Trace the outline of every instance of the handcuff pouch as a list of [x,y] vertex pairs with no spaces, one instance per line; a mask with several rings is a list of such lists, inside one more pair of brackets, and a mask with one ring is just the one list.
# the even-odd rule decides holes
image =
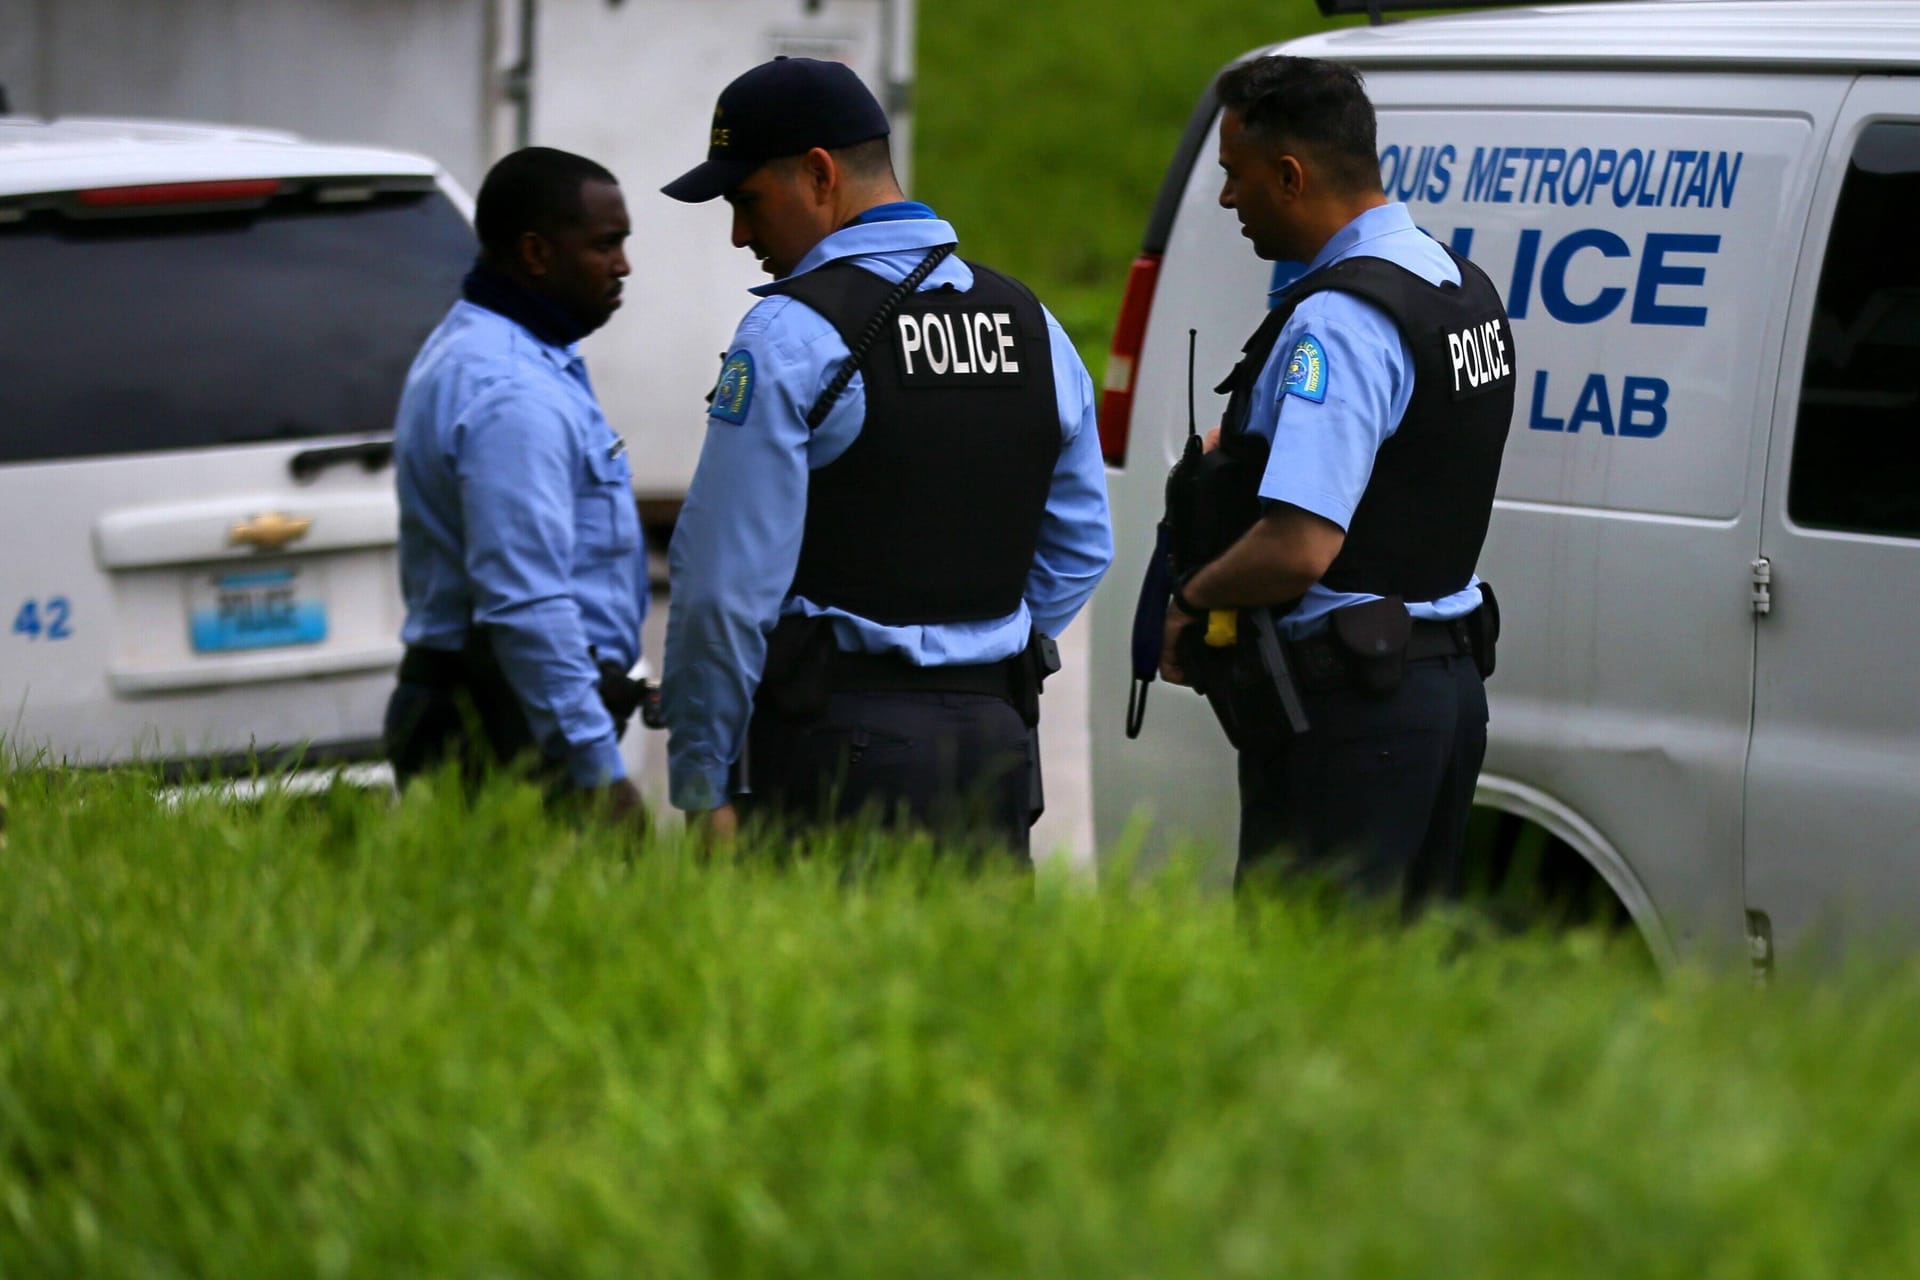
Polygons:
[[1490,584],[1482,580],[1480,587],[1482,602],[1479,608],[1464,619],[1475,664],[1483,680],[1491,676],[1495,670],[1496,644],[1500,631],[1500,608]]
[[1045,679],[1059,670],[1061,665],[1057,643],[1036,626],[1031,629],[1027,648],[1008,661],[1009,698],[1024,724],[1030,729],[1037,727],[1040,715],[1040,697]]
[[1375,697],[1384,697],[1396,691],[1404,678],[1407,647],[1412,634],[1412,620],[1401,597],[1389,596],[1336,609],[1329,617],[1330,629],[1348,663],[1355,685]]

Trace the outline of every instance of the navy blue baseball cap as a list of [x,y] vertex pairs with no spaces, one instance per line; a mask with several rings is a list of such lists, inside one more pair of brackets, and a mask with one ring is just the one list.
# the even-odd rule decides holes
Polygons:
[[853,70],[840,62],[783,57],[758,65],[732,81],[721,93],[714,111],[708,159],[661,189],[668,197],[687,202],[704,202],[727,193],[770,160],[804,153],[816,147],[834,149],[889,135],[891,128],[879,103]]

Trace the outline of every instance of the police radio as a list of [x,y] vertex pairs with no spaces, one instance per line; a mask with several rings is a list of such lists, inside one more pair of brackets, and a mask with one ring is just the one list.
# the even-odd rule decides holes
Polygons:
[[[1188,426],[1185,448],[1167,478],[1164,516],[1158,527],[1155,553],[1144,579],[1134,621],[1133,668],[1126,725],[1128,738],[1137,738],[1143,722],[1147,688],[1156,674],[1173,583],[1221,555],[1262,517],[1258,488],[1269,448],[1266,441],[1243,431],[1223,432],[1215,448],[1208,449],[1197,428],[1193,387],[1198,331],[1189,329]],[[1209,611],[1204,624],[1186,627],[1178,640],[1181,665],[1194,689],[1205,696],[1233,746],[1242,750],[1306,731],[1309,723],[1269,607]]]

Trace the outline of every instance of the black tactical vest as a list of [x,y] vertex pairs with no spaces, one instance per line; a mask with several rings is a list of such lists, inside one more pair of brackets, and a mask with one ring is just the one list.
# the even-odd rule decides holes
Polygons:
[[[887,322],[861,362],[866,414],[860,434],[839,458],[810,474],[804,536],[792,593],[888,625],[1002,619],[1018,609],[1032,563],[1053,471],[1063,441],[1044,311],[1030,291],[1011,278],[969,262],[976,281],[967,293],[944,287],[912,293]],[[807,304],[832,323],[851,351],[895,287],[888,280],[848,263],[838,261],[783,282],[775,290]]]
[[1410,602],[1435,600],[1467,586],[1485,538],[1517,386],[1515,346],[1510,324],[1497,291],[1479,267],[1449,250],[1462,276],[1460,285],[1435,285],[1384,259],[1354,256],[1303,278],[1290,287],[1245,347],[1242,361],[1216,390],[1231,395],[1222,433],[1241,453],[1259,453],[1246,470],[1257,487],[1265,462],[1264,441],[1245,434],[1252,406],[1252,388],[1292,312],[1306,296],[1332,288],[1367,299],[1391,316],[1414,354],[1414,387],[1404,418],[1377,453],[1368,485],[1349,525],[1342,549],[1320,581],[1330,590],[1400,597]]

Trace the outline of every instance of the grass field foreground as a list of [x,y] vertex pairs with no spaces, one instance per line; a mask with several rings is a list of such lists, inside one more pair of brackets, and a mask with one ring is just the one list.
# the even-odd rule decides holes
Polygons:
[[418,791],[396,808],[374,795],[159,806],[136,777],[17,773],[0,784],[11,796],[0,870],[0,1276],[434,1276],[1847,1277],[1903,1275],[1920,1250],[1918,964],[1883,965],[1758,993],[1736,976],[1682,972],[1662,980],[1593,935],[1497,940],[1456,919],[1404,930],[1296,902],[1228,900],[1167,874],[1126,887],[942,869],[913,846],[846,840],[784,868],[756,858],[702,864],[669,842],[631,859],[610,833],[555,825],[529,790],[500,787],[472,806]]

